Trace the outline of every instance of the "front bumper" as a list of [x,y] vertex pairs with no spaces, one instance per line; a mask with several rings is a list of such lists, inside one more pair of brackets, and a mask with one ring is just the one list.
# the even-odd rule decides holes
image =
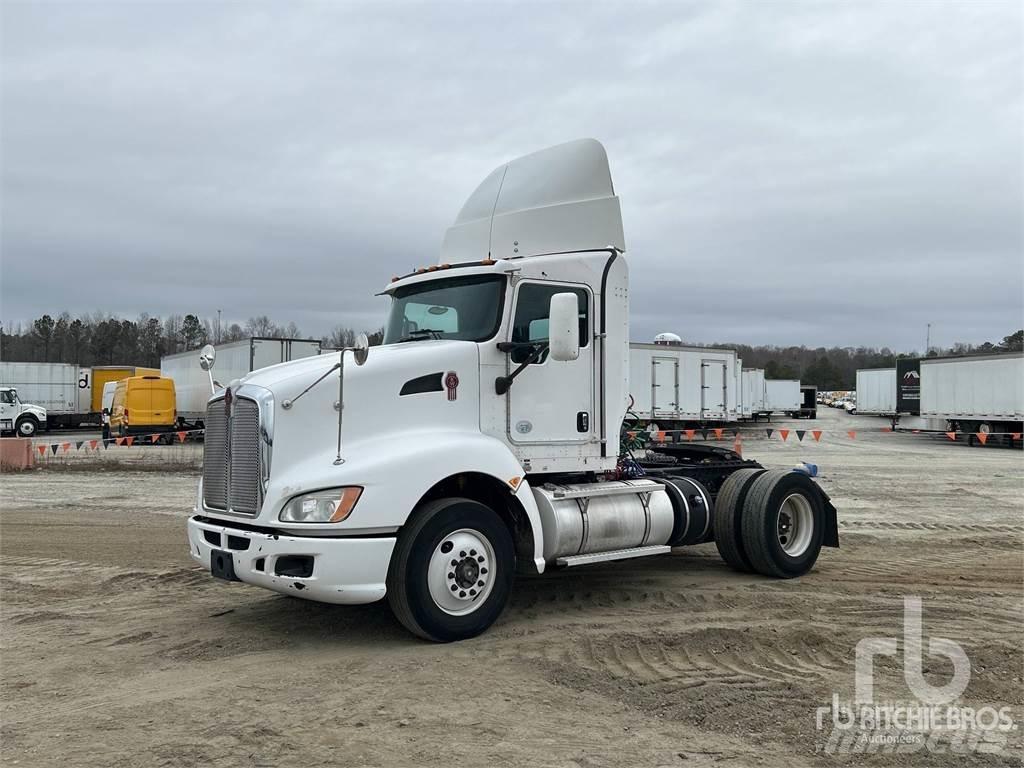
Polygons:
[[[231,555],[235,576],[243,582],[288,595],[317,601],[340,604],[360,604],[373,602],[385,597],[386,579],[395,539],[391,537],[369,538],[342,538],[304,537],[234,528],[230,523],[190,517],[187,526],[191,557],[209,570],[211,565],[211,552],[215,550]],[[312,575],[307,577],[276,575],[278,558],[287,557],[313,557]]]

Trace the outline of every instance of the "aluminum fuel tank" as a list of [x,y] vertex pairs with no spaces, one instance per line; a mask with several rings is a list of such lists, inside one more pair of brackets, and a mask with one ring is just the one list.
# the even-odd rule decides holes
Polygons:
[[544,535],[544,558],[549,563],[562,556],[603,552],[649,545],[663,545],[668,541],[673,531],[675,512],[662,484],[643,479],[585,484],[547,485],[532,489],[540,513]]

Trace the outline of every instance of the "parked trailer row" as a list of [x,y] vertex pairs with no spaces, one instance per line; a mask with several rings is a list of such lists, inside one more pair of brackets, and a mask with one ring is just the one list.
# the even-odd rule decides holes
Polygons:
[[1024,352],[995,355],[927,358],[899,360],[896,368],[858,370],[857,375],[858,413],[891,416],[903,428],[916,428],[968,432],[1019,432],[1024,424]]

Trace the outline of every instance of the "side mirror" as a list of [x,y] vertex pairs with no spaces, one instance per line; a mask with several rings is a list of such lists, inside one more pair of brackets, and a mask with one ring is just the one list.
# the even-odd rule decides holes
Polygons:
[[557,293],[551,297],[549,311],[549,353],[551,358],[556,361],[571,361],[579,358],[579,313],[578,298],[576,293]]
[[200,367],[205,371],[210,371],[214,366],[216,355],[216,351],[213,345],[207,344],[201,349],[199,360]]
[[362,366],[367,361],[369,350],[369,344],[367,335],[361,332],[356,339],[352,349],[354,360],[358,366]]

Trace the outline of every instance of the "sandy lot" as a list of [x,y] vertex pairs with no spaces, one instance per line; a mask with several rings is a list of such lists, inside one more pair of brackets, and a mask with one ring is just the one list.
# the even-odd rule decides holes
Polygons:
[[[2,764],[138,766],[517,765],[553,766],[854,765],[1019,765],[1021,757],[1024,591],[1024,459],[1020,451],[954,445],[942,438],[861,432],[853,442],[842,431],[882,425],[823,408],[817,426],[831,431],[818,443],[748,440],[745,455],[782,468],[802,459],[820,464],[823,484],[840,510],[842,549],[825,551],[811,575],[787,583],[731,572],[711,545],[676,551],[670,555],[517,580],[512,603],[494,628],[479,639],[441,647],[413,639],[393,620],[385,604],[353,608],[321,605],[211,580],[186,554],[184,523],[192,504],[197,475],[186,466],[170,472],[50,470],[0,477]],[[1018,726],[999,753],[832,755],[820,750],[829,733],[816,730],[816,708],[853,697],[854,646],[865,637],[902,637],[904,595],[923,598],[925,638],[947,638],[963,646],[972,664],[964,705],[1010,707]],[[875,696],[908,699],[901,656],[877,663]],[[925,657],[925,676],[937,686],[948,680],[953,667],[941,657]]]

